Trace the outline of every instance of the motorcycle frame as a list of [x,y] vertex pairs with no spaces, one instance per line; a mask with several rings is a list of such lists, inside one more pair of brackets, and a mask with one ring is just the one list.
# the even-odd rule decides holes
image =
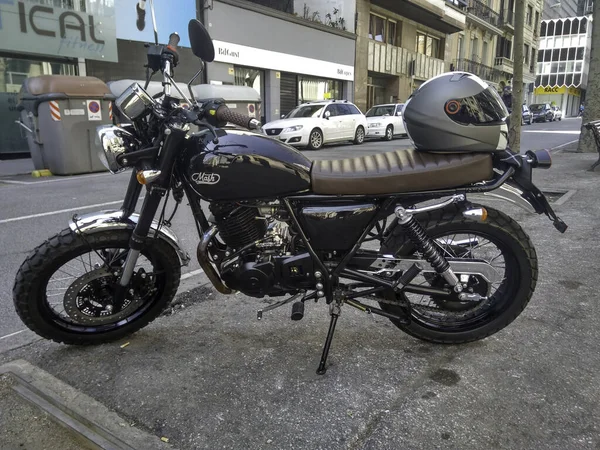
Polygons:
[[[483,193],[496,190],[510,179],[516,172],[516,168],[508,165],[502,173],[497,173],[494,179],[487,182],[451,189],[390,194],[377,196],[369,195],[319,195],[308,192],[284,197],[278,199],[289,215],[289,219],[299,234],[316,267],[322,272],[326,303],[333,302],[333,295],[340,278],[344,278],[369,284],[382,290],[393,289],[393,284],[382,279],[347,267],[378,222],[392,215],[397,206],[407,207],[414,204],[453,195]],[[342,200],[362,202],[367,201],[376,205],[377,210],[371,219],[361,232],[360,237],[345,254],[340,255],[340,262],[333,268],[329,268],[311,244],[299,220],[295,205],[299,203],[315,206],[323,206]],[[172,177],[181,182],[192,211],[200,240],[210,227],[201,205],[201,201],[211,201],[196,193],[183,179],[176,156],[176,149],[171,147],[176,143],[168,135],[158,162],[159,170],[167,174],[146,187],[147,193],[130,243],[133,250],[140,250],[143,245],[145,224],[149,223],[154,219],[161,200],[172,186]],[[142,190],[134,170],[131,176],[125,197],[121,208],[124,220],[133,213]],[[407,284],[405,291],[433,295],[449,295],[450,291]],[[382,240],[386,230],[381,230],[376,239]],[[462,203],[468,204],[468,200]]]

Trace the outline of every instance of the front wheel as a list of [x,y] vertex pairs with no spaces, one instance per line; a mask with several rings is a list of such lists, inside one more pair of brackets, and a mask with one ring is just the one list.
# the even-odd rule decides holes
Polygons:
[[156,318],[168,305],[176,293],[180,279],[180,262],[174,249],[168,244],[158,239],[149,239],[139,257],[123,300],[118,303],[114,301],[115,289],[128,253],[131,233],[125,230],[100,232],[83,237],[67,229],[38,246],[28,257],[18,271],[13,289],[13,298],[16,311],[25,324],[38,335],[57,342],[76,345],[99,344],[120,339],[144,327]]
[[[417,218],[447,258],[471,259],[488,262],[496,273],[496,281],[491,283],[480,275],[456,274],[465,286],[465,292],[479,294],[482,298],[478,301],[460,301],[457,294],[450,297],[436,297],[408,293],[403,295],[411,307],[411,323],[406,325],[392,319],[395,325],[410,335],[429,342],[448,344],[458,344],[482,339],[495,333],[507,326],[524,310],[534,292],[538,271],[536,252],[529,237],[515,221],[500,211],[487,207],[488,219],[482,223],[465,219],[456,207],[421,215]],[[414,246],[397,226],[381,247],[382,253],[406,257],[416,254]],[[417,277],[412,283],[445,288],[447,284],[440,275],[425,274]],[[402,316],[401,307],[381,302],[382,309]]]
[[324,142],[323,136],[322,132],[318,129],[313,129],[310,134],[309,136],[309,140],[308,147],[310,150],[318,150],[323,146]]
[[384,140],[388,141],[392,141],[393,139],[394,134],[394,130],[392,125],[388,125],[386,129],[385,134]]
[[354,143],[355,144],[359,145],[363,143],[365,138],[365,131],[363,127],[362,126],[358,126],[357,130],[356,128]]

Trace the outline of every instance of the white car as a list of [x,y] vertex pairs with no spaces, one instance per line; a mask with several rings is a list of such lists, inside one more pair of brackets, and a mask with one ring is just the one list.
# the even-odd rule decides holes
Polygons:
[[305,103],[295,108],[282,119],[267,123],[263,127],[264,133],[268,136],[279,140],[293,146],[304,147],[314,150],[320,149],[326,143],[345,141],[352,141],[356,144],[363,144],[366,135],[367,125],[367,119],[353,103],[342,101],[329,101]]
[[366,114],[368,124],[367,137],[378,137],[386,140],[391,141],[395,135],[405,135],[406,132],[402,116],[404,104],[389,104],[373,106]]

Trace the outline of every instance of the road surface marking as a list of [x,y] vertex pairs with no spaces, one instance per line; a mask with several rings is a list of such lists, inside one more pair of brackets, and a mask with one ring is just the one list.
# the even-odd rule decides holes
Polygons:
[[115,201],[96,204],[66,209],[36,214],[18,217],[7,219],[0,220],[0,224],[19,221],[47,216],[60,214],[68,212],[72,212],[84,209],[88,209],[116,204],[124,202],[120,199],[119,201]]
[[564,131],[556,130],[524,130],[521,132],[526,133],[539,133],[560,134],[580,135],[580,130],[562,130]]
[[187,279],[200,274],[204,273],[205,272],[201,269],[199,269],[183,274],[180,279],[183,280]]
[[27,330],[24,329],[1,337],[0,336],[0,340],[14,336],[23,332]]
[[554,150],[562,148],[566,146],[574,143],[579,142],[579,139],[575,139],[577,140],[570,141],[568,142],[555,147],[552,147],[551,150]]

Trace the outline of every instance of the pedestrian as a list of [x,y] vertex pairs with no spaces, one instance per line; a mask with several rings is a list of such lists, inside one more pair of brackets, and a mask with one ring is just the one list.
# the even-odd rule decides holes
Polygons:
[[584,109],[584,105],[585,104],[581,103],[579,108],[579,112],[578,117],[582,117],[583,115]]
[[510,114],[512,111],[512,90],[510,86],[505,86],[503,90],[502,99],[505,105],[509,112]]

